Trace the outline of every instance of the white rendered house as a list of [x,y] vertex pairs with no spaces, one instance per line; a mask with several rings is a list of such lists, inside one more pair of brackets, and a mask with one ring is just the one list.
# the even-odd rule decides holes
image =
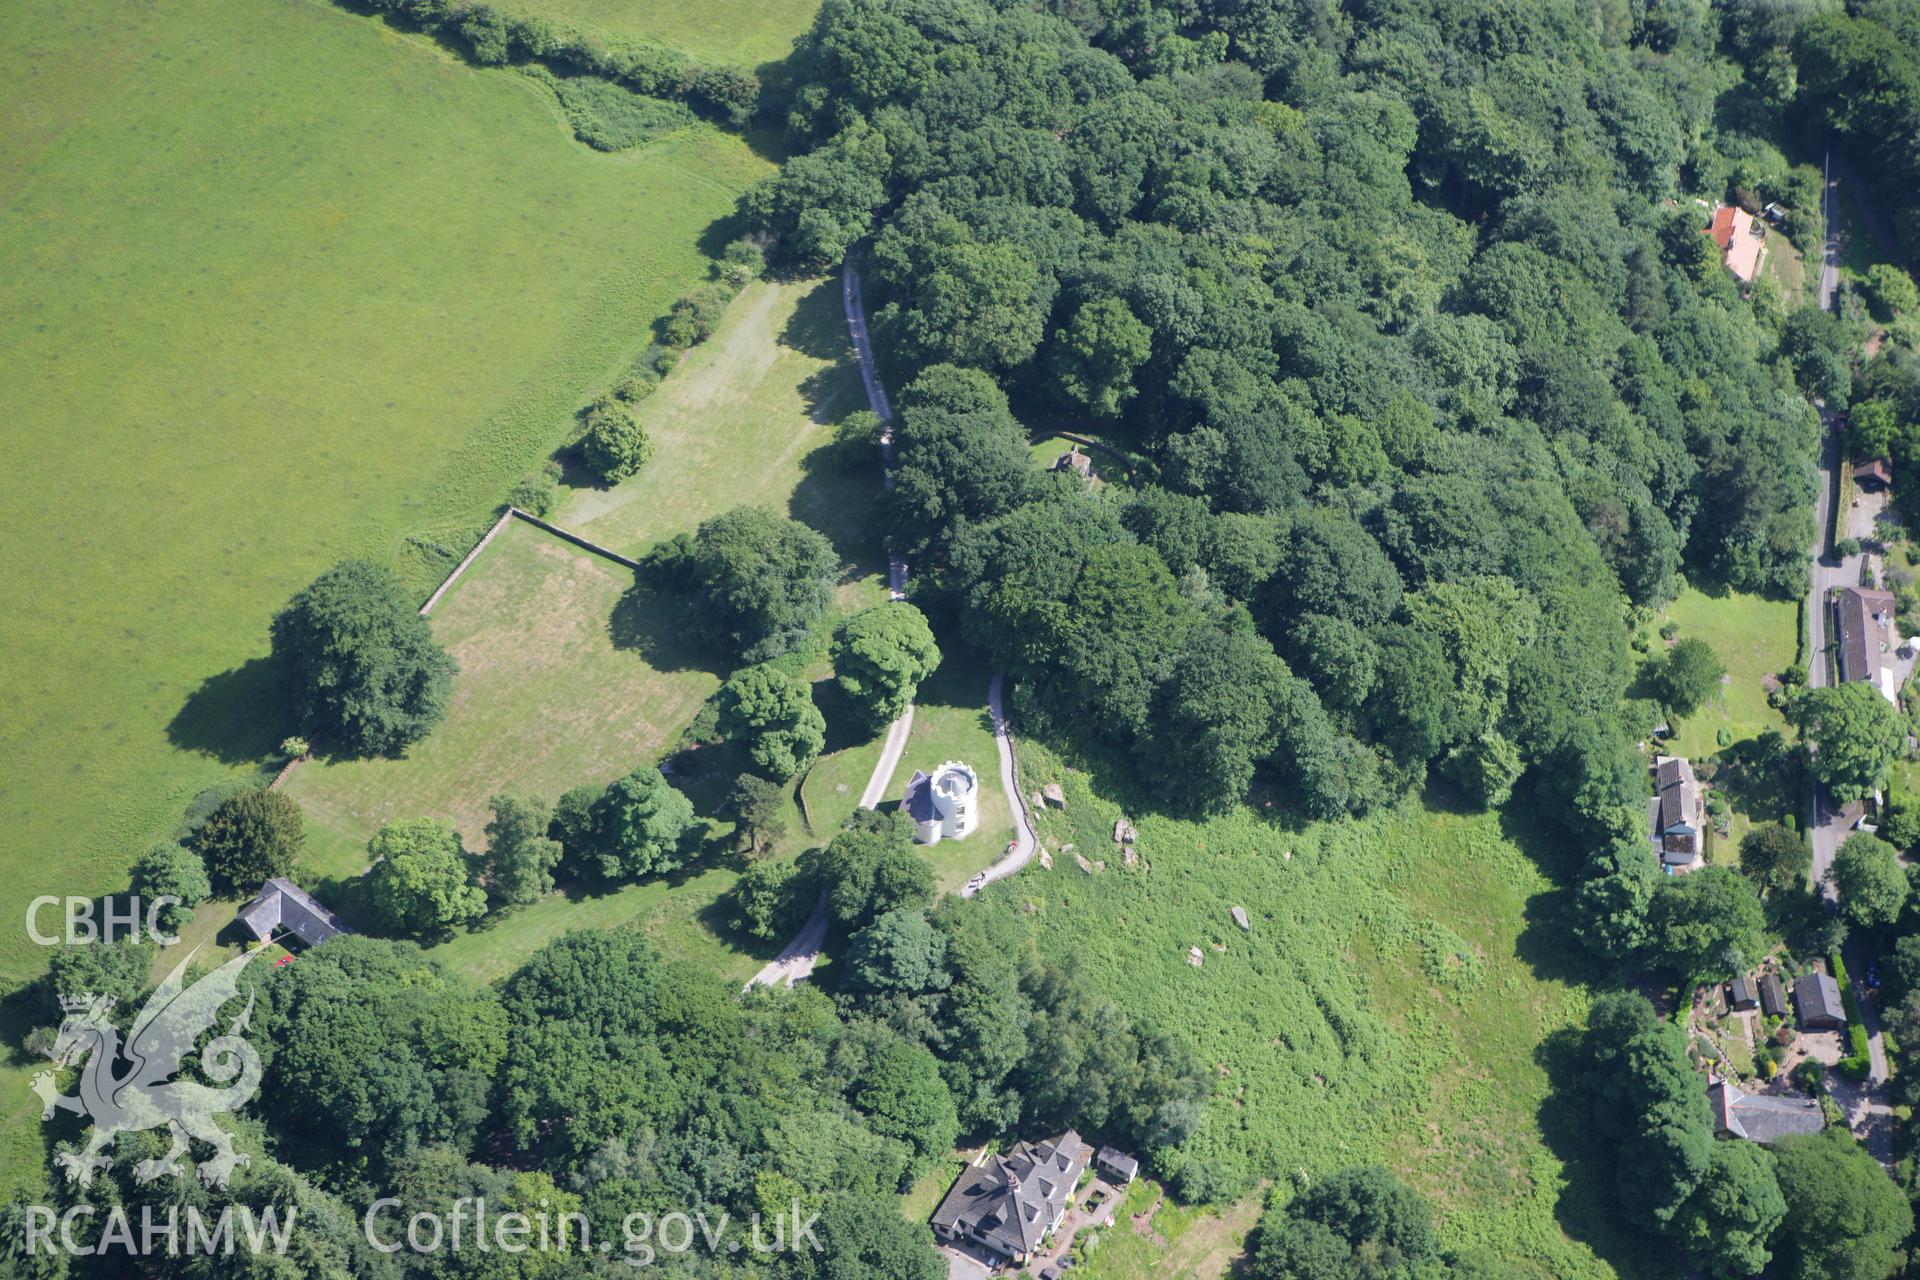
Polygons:
[[930,775],[917,769],[908,784],[902,806],[914,823],[914,840],[922,844],[934,844],[943,839],[961,839],[970,834],[978,824],[978,779],[972,768],[964,763],[949,761],[942,764]]

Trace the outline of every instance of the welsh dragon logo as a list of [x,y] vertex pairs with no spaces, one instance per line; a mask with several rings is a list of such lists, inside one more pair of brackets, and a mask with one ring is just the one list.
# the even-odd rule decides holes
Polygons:
[[58,1069],[74,1066],[84,1058],[77,1097],[58,1094],[55,1070],[37,1072],[31,1086],[43,1103],[43,1122],[62,1109],[91,1118],[92,1124],[81,1150],[60,1152],[56,1160],[71,1182],[87,1187],[96,1171],[112,1167],[110,1148],[117,1134],[167,1127],[173,1145],[163,1157],[140,1161],[133,1171],[139,1184],[182,1174],[180,1158],[189,1153],[189,1137],[214,1147],[215,1155],[197,1166],[205,1185],[224,1188],[235,1168],[249,1159],[233,1150],[232,1137],[213,1121],[217,1113],[241,1108],[256,1093],[263,1071],[258,1053],[242,1036],[253,1007],[253,996],[223,1034],[209,1041],[198,1057],[202,1074],[227,1088],[214,1088],[196,1081],[171,1079],[228,1002],[238,996],[238,977],[252,953],[228,962],[188,987],[182,978],[195,953],[190,953],[153,992],[122,1045],[119,1031],[109,1019],[113,998],[88,995],[60,997],[66,1015],[49,1055]]

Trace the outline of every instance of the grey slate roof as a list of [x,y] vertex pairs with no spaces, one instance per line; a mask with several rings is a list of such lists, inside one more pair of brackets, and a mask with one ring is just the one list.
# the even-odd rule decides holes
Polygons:
[[1846,1023],[1846,1017],[1837,982],[1830,975],[1814,973],[1805,975],[1797,980],[1794,987],[1794,998],[1802,1025],[1838,1026]]
[[1737,1008],[1749,1008],[1757,1003],[1757,994],[1754,981],[1750,976],[1743,975],[1734,978],[1729,984],[1728,997],[1730,1005]]
[[910,779],[905,792],[902,807],[913,822],[918,823],[934,820],[936,816],[932,795],[931,776],[917,769]]
[[277,877],[267,881],[251,903],[238,914],[240,919],[261,942],[270,941],[276,930],[287,930],[308,946],[317,945],[339,934],[351,931],[333,912],[288,879]]
[[1811,1099],[1770,1095],[1747,1095],[1729,1081],[1718,1081],[1708,1087],[1717,1130],[1764,1144],[1790,1135],[1817,1133],[1824,1127],[1824,1118],[1818,1104]]
[[1675,757],[1663,760],[1658,769],[1658,783],[1660,806],[1659,818],[1662,834],[1676,830],[1693,830],[1691,822],[1692,798],[1697,792],[1697,781],[1689,761],[1684,758]]
[[1873,679],[1881,663],[1882,645],[1885,628],[1878,618],[1891,618],[1895,603],[1890,592],[1850,586],[1840,589],[1836,603],[1839,642],[1837,648],[1840,677],[1843,682]]
[[947,1233],[964,1237],[1007,1257],[1019,1258],[1034,1254],[1068,1202],[1078,1178],[1093,1155],[1093,1149],[1072,1130],[1037,1144],[1022,1142],[1005,1156],[992,1156],[965,1169],[933,1215],[932,1224]]
[[1137,1159],[1111,1146],[1104,1146],[1097,1152],[1096,1163],[1102,1168],[1112,1170],[1124,1178],[1129,1180],[1137,1175],[1139,1167]]
[[1770,1016],[1779,1017],[1784,1016],[1786,1011],[1786,1002],[1784,986],[1776,973],[1769,972],[1763,975],[1759,982],[1759,995],[1762,1012]]

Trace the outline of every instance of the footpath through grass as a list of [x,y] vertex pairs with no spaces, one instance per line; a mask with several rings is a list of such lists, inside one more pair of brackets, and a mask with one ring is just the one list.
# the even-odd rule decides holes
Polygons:
[[[349,553],[409,563],[409,536],[452,549],[570,428],[572,412],[650,340],[650,322],[707,269],[703,243],[770,164],[739,138],[702,125],[613,157],[574,142],[548,94],[522,74],[471,69],[435,47],[320,0],[181,0],[143,7],[96,0],[17,0],[0,34],[0,408],[10,465],[0,485],[10,536],[0,600],[8,625],[7,679],[0,700],[0,825],[6,829],[0,986],[27,981],[45,964],[16,923],[31,896],[116,890],[134,856],[171,828],[195,791],[269,750],[283,733],[262,658],[271,611],[322,568]],[[17,1068],[0,1073],[0,1188],[38,1170],[37,1109]]]

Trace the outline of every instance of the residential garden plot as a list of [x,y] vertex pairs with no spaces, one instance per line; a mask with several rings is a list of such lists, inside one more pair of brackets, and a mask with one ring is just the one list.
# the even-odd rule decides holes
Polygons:
[[[462,547],[513,483],[567,435],[574,411],[650,341],[649,323],[704,272],[738,194],[771,169],[741,138],[701,125],[616,156],[574,142],[550,95],[522,74],[471,69],[434,46],[319,0],[184,0],[142,7],[92,0],[18,0],[0,37],[0,351],[0,431],[11,444],[1,503],[11,530],[0,604],[9,620],[8,673],[0,705],[0,798],[10,914],[38,893],[97,893],[121,887],[131,858],[171,829],[196,790],[269,752],[284,733],[262,658],[272,610],[337,557],[364,553],[412,565],[423,588],[451,563],[409,547]],[[1,1073],[0,1188],[39,1169],[38,1112],[20,1074]],[[0,985],[37,975],[45,955],[14,929],[0,933]]]
[[677,48],[704,62],[735,64],[749,68],[785,57],[798,37],[810,27],[819,6],[817,0],[703,0],[695,5],[680,0],[514,0],[514,7],[596,29],[611,36],[644,40]]
[[[1730,763],[1738,760],[1763,734],[1774,730],[1791,741],[1797,736],[1782,714],[1769,703],[1767,684],[1794,663],[1798,649],[1798,609],[1794,602],[1771,600],[1750,594],[1689,586],[1667,608],[1663,620],[1676,628],[1672,641],[1696,637],[1709,645],[1728,673],[1715,696],[1691,715],[1673,723],[1674,734],[1660,749],[1699,762],[1718,756]],[[1715,789],[1731,806],[1729,836],[1712,841],[1714,861],[1733,862],[1739,842],[1755,821],[1777,821],[1789,813],[1798,815],[1805,789],[1790,779],[1784,791],[1776,779],[1757,779],[1730,769],[1715,778]],[[1648,629],[1649,663],[1663,656],[1667,647],[1656,625]]]
[[[1126,867],[1110,837],[1132,779],[1097,763],[1070,771],[1039,743],[1022,741],[1023,787],[1062,782],[1070,808],[1041,817],[1042,844],[1057,851],[1069,840],[1107,867],[1092,875],[1056,855],[1052,871],[1037,864],[982,896],[988,907],[1016,915],[1042,952],[1074,963],[1135,1016],[1181,1031],[1219,1074],[1218,1090],[1191,1151],[1246,1180],[1316,1177],[1356,1163],[1385,1162],[1437,1203],[1447,1240],[1529,1260],[1544,1277],[1660,1274],[1594,1207],[1578,1127],[1541,1122],[1553,1099],[1539,1045],[1583,1020],[1587,1001],[1562,930],[1551,923],[1555,891],[1498,816],[1454,814],[1413,803],[1367,820],[1289,829],[1246,807],[1202,823],[1137,812],[1139,866]],[[1230,915],[1236,905],[1250,915],[1245,933]]]

